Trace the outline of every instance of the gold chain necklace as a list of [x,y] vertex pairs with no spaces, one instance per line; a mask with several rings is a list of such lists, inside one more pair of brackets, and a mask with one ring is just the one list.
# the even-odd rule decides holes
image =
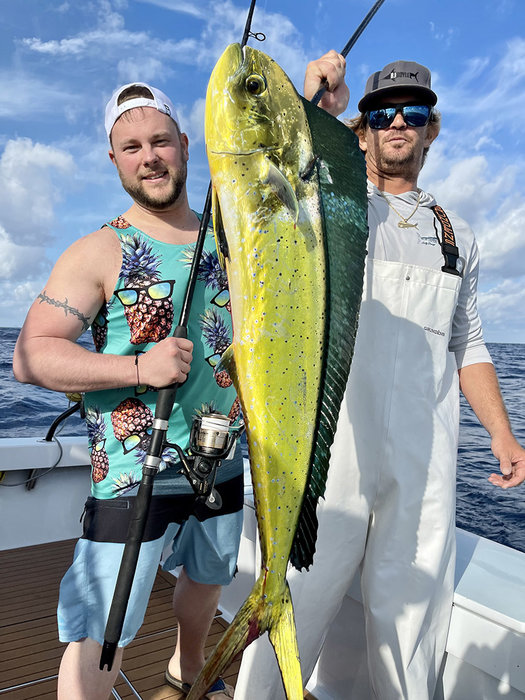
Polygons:
[[399,216],[401,220],[396,224],[400,228],[418,228],[418,223],[409,223],[409,221],[416,212],[418,210],[421,198],[421,192],[419,192],[417,202],[415,208],[407,218],[404,217],[396,210],[387,197],[381,190],[378,190],[380,195],[384,198],[390,208]]

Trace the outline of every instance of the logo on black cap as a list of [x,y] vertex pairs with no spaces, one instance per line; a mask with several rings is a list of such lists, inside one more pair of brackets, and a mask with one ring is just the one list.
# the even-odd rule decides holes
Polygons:
[[398,79],[403,79],[403,78],[411,80],[415,80],[415,82],[419,82],[418,78],[419,72],[409,72],[397,71],[394,69],[383,79],[389,79],[394,82]]

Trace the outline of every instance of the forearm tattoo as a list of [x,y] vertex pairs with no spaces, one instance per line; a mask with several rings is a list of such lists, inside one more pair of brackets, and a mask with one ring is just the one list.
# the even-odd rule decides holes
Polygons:
[[85,316],[77,309],[69,305],[67,298],[62,302],[54,299],[47,296],[45,289],[37,298],[42,303],[44,302],[56,307],[63,308],[66,316],[69,314],[76,316],[82,323],[82,332],[88,329],[90,325],[89,319]]

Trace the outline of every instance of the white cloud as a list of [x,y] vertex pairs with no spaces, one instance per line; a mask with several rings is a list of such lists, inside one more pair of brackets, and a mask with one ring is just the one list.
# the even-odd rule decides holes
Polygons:
[[0,100],[0,118],[16,119],[17,121],[33,119],[43,115],[56,115],[58,111],[68,106],[74,107],[78,100],[69,89],[59,87],[56,83],[48,80],[44,77],[40,78],[33,76],[26,75],[19,71],[10,71],[0,70],[0,82],[6,95],[9,95],[9,99]]
[[445,30],[440,30],[434,22],[430,22],[430,28],[431,34],[433,38],[443,44],[447,47],[450,47],[455,39],[458,35],[458,29],[455,27],[449,27]]
[[205,98],[199,98],[193,104],[188,111],[183,104],[176,106],[181,125],[181,129],[188,135],[191,150],[193,144],[203,143],[204,139],[205,100]]
[[46,252],[44,246],[20,245],[12,240],[2,226],[0,226],[0,327],[18,327],[36,296],[42,288],[51,266],[46,257]]
[[45,283],[45,275],[41,278],[33,281],[24,281],[17,284],[16,279],[5,282],[0,280],[0,327],[20,327],[26,315],[29,308],[42,289]]
[[[193,63],[194,41],[184,39],[178,42],[170,40],[161,40],[152,36],[149,31],[131,31],[126,29],[123,16],[114,11],[104,2],[99,5],[97,27],[79,32],[75,36],[59,39],[43,40],[37,37],[23,38],[18,43],[25,50],[58,60],[85,60],[95,64],[111,65],[114,60],[123,60],[140,67],[143,62],[155,59],[159,61],[180,61],[184,63]],[[124,54],[126,59],[119,59]]]
[[[200,36],[182,37],[175,41],[155,38],[145,31],[135,32],[125,29],[122,16],[108,8],[105,13],[99,11],[99,26],[71,37],[44,41],[36,37],[23,39],[22,45],[31,51],[56,57],[97,60],[107,63],[112,57],[126,55],[119,60],[119,76],[124,80],[132,80],[147,73],[149,80],[165,75],[160,69],[171,71],[174,63],[196,66],[209,70],[227,45],[241,41],[247,17],[246,7],[240,8],[229,0],[223,0],[200,3],[177,0],[141,0],[177,13],[187,14],[203,21]],[[256,47],[272,56],[286,71],[295,83],[302,87],[302,80],[307,59],[301,36],[291,21],[283,14],[266,12],[256,6],[251,29],[255,33],[262,27],[268,39]],[[257,45],[253,39],[250,44]]]
[[3,205],[0,211],[0,223],[12,241],[21,246],[33,244],[40,246],[50,240],[50,230],[54,220],[54,206],[61,198],[59,185],[65,185],[74,172],[73,158],[69,153],[54,147],[32,142],[28,137],[8,141],[0,159],[0,189],[3,195]]
[[514,318],[514,313],[518,310],[521,314],[525,303],[525,284],[517,285],[508,280],[504,280],[488,290],[479,294],[479,301],[480,307],[485,313],[490,312],[493,322]]
[[43,246],[25,245],[20,245],[11,240],[4,228],[0,226],[0,280],[15,280],[18,278],[25,278],[30,274],[40,273],[45,266],[44,262],[45,256],[45,250]]
[[[180,25],[176,40],[161,39],[149,31],[131,31],[125,25],[124,16],[118,13],[118,4],[102,0],[87,7],[91,18],[76,34],[44,40],[37,37],[23,39],[19,45],[26,53],[35,54],[57,65],[72,61],[84,77],[85,87],[75,88],[51,98],[46,80],[30,84],[24,90],[24,103],[31,104],[32,94],[39,109],[50,114],[60,111],[66,122],[86,130],[92,128],[90,118],[100,113],[101,105],[117,85],[139,80],[144,80],[165,89],[175,102],[184,128],[189,135],[192,146],[202,146],[204,129],[204,94],[197,95],[187,77],[197,69],[207,76],[227,44],[240,41],[245,27],[247,8],[241,9],[230,0],[213,0],[201,3],[173,0],[149,0],[149,4],[155,4],[168,10],[194,17],[200,23],[200,28],[184,31],[184,24]],[[308,58],[303,46],[303,38],[289,19],[280,13],[270,13],[256,7],[252,24],[254,33],[263,28],[269,38],[261,44],[251,38],[250,44],[270,55],[281,65],[301,93],[305,66]],[[192,147],[194,166],[205,153]],[[19,118],[21,105],[17,105],[11,113]],[[103,82],[98,77],[94,86],[92,80],[96,76],[107,75]],[[91,94],[84,88],[93,85]],[[96,97],[102,93],[103,97],[95,103]],[[27,107],[27,115],[31,117],[31,108]]]
[[48,54],[54,56],[77,56],[83,54],[87,47],[87,41],[86,37],[77,37],[70,39],[43,41],[35,37],[22,39],[22,44],[32,51],[44,54]]
[[484,274],[492,277],[496,276],[508,278],[518,278],[523,276],[525,268],[525,238],[523,234],[523,223],[525,219],[525,201],[517,202],[512,195],[504,200],[492,220],[486,221],[479,231],[478,238]]
[[[462,115],[464,122],[473,128],[473,134],[489,133],[504,129],[512,131],[521,131],[521,121],[524,109],[525,81],[525,38],[518,37],[510,40],[505,44],[505,51],[499,60],[495,63],[485,56],[473,57],[466,65],[462,73],[458,72],[457,79],[452,86],[443,85],[438,72],[433,75],[433,83],[439,95],[439,103],[445,113]],[[472,115],[476,115],[476,120],[472,121]]]
[[492,314],[496,308],[494,298],[502,305],[512,305],[510,295],[506,303],[507,284],[514,285],[523,273],[523,262],[525,258],[525,239],[521,233],[525,212],[525,166],[519,158],[512,159],[507,156],[516,146],[512,131],[520,127],[522,115],[525,111],[525,39],[515,38],[503,45],[500,59],[495,61],[485,56],[473,57],[451,87],[442,84],[437,75],[439,105],[444,115],[444,128],[432,147],[421,178],[421,184],[432,192],[443,206],[455,211],[472,226],[479,244],[481,256],[481,279],[485,288],[492,288],[491,296],[485,291],[484,303]]
[[504,280],[485,291],[480,291],[478,295],[478,308],[483,322],[485,339],[490,342],[492,340],[499,342],[523,342],[523,332],[522,328],[523,310],[525,303],[525,275],[519,279],[513,280]]
[[494,171],[486,155],[466,155],[462,157],[452,157],[449,152],[449,144],[445,143],[438,146],[432,146],[428,161],[428,168],[423,171],[424,175],[421,179],[438,200],[445,202],[448,207],[467,220],[473,228],[478,228],[487,218],[491,218],[503,199],[516,185],[517,169],[510,165]]
[[[147,32],[132,32],[125,29],[117,23],[113,23],[114,26],[105,26],[86,32],[80,33],[74,37],[57,40],[44,41],[35,37],[21,39],[21,45],[32,52],[51,56],[55,58],[97,58],[97,54],[107,61],[108,55],[101,56],[97,52],[105,47],[111,55],[133,50],[142,52],[153,43],[150,36]],[[173,42],[155,42],[156,46],[173,46]]]
[[166,9],[171,10],[199,18],[206,18],[206,7],[203,7],[203,3],[191,2],[183,0],[139,0],[139,1]]
[[153,57],[141,58],[130,57],[119,61],[118,66],[119,83],[124,84],[136,81],[143,82],[147,82],[154,85],[160,77],[165,78],[173,74],[173,71],[167,68],[165,64],[157,58]]

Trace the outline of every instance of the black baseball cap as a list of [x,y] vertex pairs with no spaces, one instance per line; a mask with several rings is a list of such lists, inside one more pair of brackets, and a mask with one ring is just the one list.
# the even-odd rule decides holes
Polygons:
[[438,99],[436,94],[431,89],[431,74],[429,69],[422,65],[415,62],[399,60],[388,64],[383,69],[372,74],[367,81],[364,94],[358,104],[359,111],[363,113],[369,109],[377,99],[402,91],[408,91],[420,98],[424,104],[435,105]]

